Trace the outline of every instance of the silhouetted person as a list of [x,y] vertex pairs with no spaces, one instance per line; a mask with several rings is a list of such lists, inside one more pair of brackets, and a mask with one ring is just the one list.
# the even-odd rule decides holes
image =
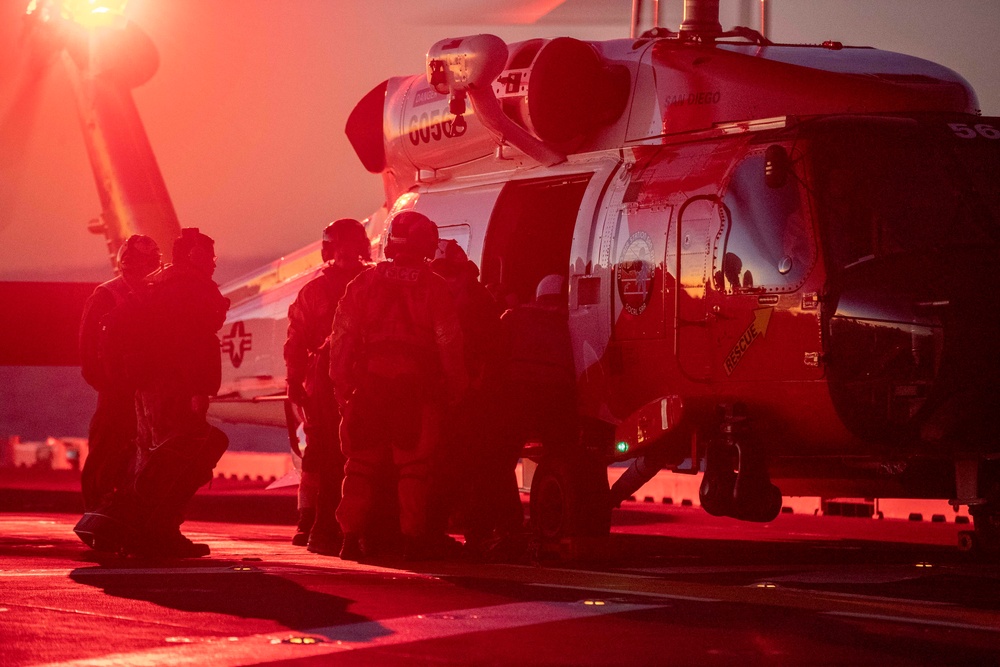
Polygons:
[[500,375],[501,399],[504,411],[506,445],[503,466],[505,481],[497,496],[497,511],[501,513],[501,525],[518,526],[523,519],[515,473],[516,466],[524,444],[528,442],[541,442],[547,451],[563,452],[574,445],[577,434],[576,379],[568,322],[567,293],[563,276],[553,274],[544,277],[537,286],[534,302],[517,306],[505,312],[501,318],[503,357]]
[[385,255],[389,259],[363,272],[349,285],[335,315],[331,337],[331,374],[338,400],[344,411],[341,433],[342,446],[347,457],[343,493],[337,516],[345,536],[340,558],[354,561],[364,557],[361,538],[370,528],[379,480],[395,470],[405,558],[418,559],[439,556],[428,533],[427,518],[430,467],[439,438],[442,410],[459,401],[467,385],[460,321],[446,283],[429,269],[427,260],[434,255],[438,242],[437,226],[424,215],[405,210],[391,219]]
[[321,256],[327,265],[320,274],[303,286],[288,311],[289,325],[284,349],[289,397],[303,411],[306,446],[303,456],[298,498],[299,521],[292,543],[298,545],[308,545],[309,551],[329,555],[338,555],[341,547],[341,533],[335,514],[340,499],[345,459],[341,451],[339,433],[340,415],[329,376],[329,347],[326,342],[331,330],[335,311],[348,285],[365,267],[370,258],[370,242],[360,221],[344,218],[331,223],[323,230]]
[[479,280],[479,269],[454,240],[448,240],[439,255],[430,265],[432,270],[445,279],[456,305],[463,334],[466,367],[470,380],[469,389],[459,404],[446,412],[442,430],[442,439],[434,469],[429,518],[431,533],[446,541],[450,518],[455,519],[466,534],[466,544],[485,542],[494,527],[492,507],[484,507],[483,500],[492,501],[485,487],[491,487],[502,463],[498,454],[502,441],[497,435],[500,426],[497,405],[497,365],[499,357],[500,310],[493,296]]
[[81,368],[85,380],[98,391],[97,407],[90,423],[87,458],[82,471],[81,480],[85,512],[94,511],[125,483],[135,452],[136,419],[135,398],[136,385],[124,364],[127,351],[123,349],[131,322],[132,308],[139,299],[137,292],[144,290],[144,278],[160,267],[160,250],[152,238],[142,235],[132,235],[120,246],[116,260],[119,276],[98,286],[85,304],[80,329]]
[[228,437],[205,421],[209,397],[217,392],[221,382],[221,358],[217,333],[222,326],[229,303],[212,279],[215,268],[214,241],[194,228],[184,228],[173,246],[173,263],[150,275],[144,304],[146,365],[137,395],[137,457],[133,478],[108,506],[84,517],[75,529],[84,541],[103,542],[113,549],[140,555],[162,557],[196,557],[209,554],[208,545],[191,543],[180,531],[184,510],[197,488],[211,480],[214,467],[228,446]]

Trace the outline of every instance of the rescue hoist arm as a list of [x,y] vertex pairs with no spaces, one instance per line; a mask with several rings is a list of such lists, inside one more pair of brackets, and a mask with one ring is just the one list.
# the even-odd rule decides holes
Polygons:
[[426,75],[429,84],[440,94],[449,95],[450,112],[456,116],[454,123],[460,125],[465,122],[462,116],[466,110],[466,98],[470,100],[479,120],[497,139],[498,143],[508,143],[545,166],[552,166],[566,161],[565,155],[530,133],[505,115],[492,87],[494,82],[505,69],[508,58],[508,48],[504,41],[493,35],[484,34],[453,39],[444,39],[434,44],[427,53]]

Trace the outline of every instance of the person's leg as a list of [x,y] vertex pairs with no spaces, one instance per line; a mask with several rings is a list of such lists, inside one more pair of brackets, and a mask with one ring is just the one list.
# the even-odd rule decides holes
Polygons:
[[385,419],[376,396],[358,392],[346,409],[341,424],[341,448],[346,458],[341,498],[335,514],[343,535],[343,544],[340,555],[342,559],[357,560],[364,555],[361,549],[361,538],[370,528],[372,511],[377,501],[376,495],[381,477],[391,461],[391,446],[385,441],[384,426]]
[[127,482],[129,470],[135,454],[136,416],[134,392],[103,391],[99,393],[97,407],[90,423],[88,442],[88,454],[81,473],[81,487],[84,498],[84,508],[86,512],[94,511],[107,501],[112,493]]
[[329,397],[316,396],[314,400],[313,414],[316,415],[316,427],[313,435],[315,444],[321,453],[319,461],[319,487],[316,499],[314,523],[310,526],[308,545],[309,551],[326,555],[338,555],[342,545],[342,533],[336,514],[341,498],[344,475],[345,459],[341,451],[339,432],[340,415],[332,393]]

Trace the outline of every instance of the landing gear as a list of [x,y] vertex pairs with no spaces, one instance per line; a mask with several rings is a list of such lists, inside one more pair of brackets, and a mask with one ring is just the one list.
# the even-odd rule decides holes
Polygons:
[[979,490],[983,502],[970,506],[969,510],[974,522],[974,531],[966,531],[967,535],[968,548],[963,548],[963,535],[959,537],[959,548],[965,551],[973,551],[981,555],[987,555],[994,558],[1000,555],[1000,461],[989,461],[981,464],[979,472]]
[[595,457],[577,452],[577,458],[572,458],[568,455],[546,455],[539,463],[531,483],[530,506],[530,520],[541,541],[557,541],[565,538],[588,537],[605,537],[610,533],[611,509],[606,465]]
[[713,442],[709,445],[706,455],[706,466],[699,492],[699,497],[702,508],[713,516],[733,516],[734,508],[734,493],[737,479],[738,457],[738,452],[735,447],[729,444],[720,442]]
[[973,553],[977,555],[994,557],[1000,554],[1000,508],[995,507],[987,512],[984,507],[978,511],[972,511],[975,531],[960,531],[958,538],[958,547],[960,551]]
[[974,531],[962,531],[958,537],[959,550],[993,558],[1000,556],[1000,460],[961,460],[956,462],[956,485],[957,497],[953,504],[967,504],[974,523]]
[[747,418],[739,406],[721,406],[720,411],[722,437],[709,446],[706,456],[706,467],[699,493],[701,505],[709,513],[716,516],[728,516],[746,521],[767,522],[777,517],[781,510],[782,498],[780,491],[770,480],[763,453],[747,435]]

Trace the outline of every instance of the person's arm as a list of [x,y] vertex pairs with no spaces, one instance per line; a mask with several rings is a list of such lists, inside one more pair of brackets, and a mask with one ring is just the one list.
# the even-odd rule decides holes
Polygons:
[[107,380],[100,356],[100,340],[102,321],[110,311],[113,306],[113,299],[107,289],[99,287],[94,292],[87,300],[84,307],[79,334],[79,340],[82,375],[88,384],[99,391],[106,388]]
[[295,403],[300,406],[304,404],[306,397],[304,385],[308,359],[308,352],[306,332],[307,314],[303,305],[302,290],[289,308],[288,314],[289,322],[287,335],[283,350],[286,369],[286,376],[288,396]]
[[469,380],[465,362],[463,334],[457,310],[452,297],[444,281],[439,279],[434,282],[435,292],[431,301],[433,309],[432,318],[435,338],[444,377],[444,387],[446,399],[449,405],[454,405],[461,399],[468,387]]
[[346,405],[357,386],[356,368],[361,352],[361,340],[363,325],[363,301],[370,274],[363,273],[349,284],[344,295],[339,303],[334,316],[330,338],[330,377],[333,382],[336,399],[342,407]]

